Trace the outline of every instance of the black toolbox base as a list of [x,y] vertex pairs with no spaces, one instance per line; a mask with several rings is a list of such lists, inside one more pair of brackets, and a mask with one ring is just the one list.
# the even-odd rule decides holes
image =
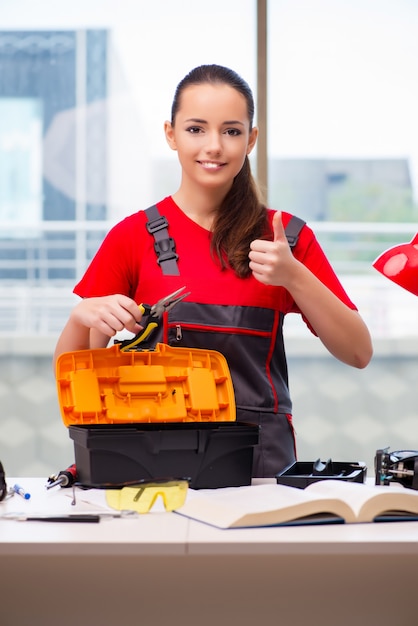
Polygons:
[[75,458],[79,482],[96,484],[128,482],[134,480],[162,477],[187,477],[191,479],[190,486],[195,489],[251,485],[252,473],[253,450],[259,439],[259,426],[237,422],[200,422],[198,423],[169,423],[125,424],[118,426],[113,424],[81,426],[69,426],[69,433],[74,442]]

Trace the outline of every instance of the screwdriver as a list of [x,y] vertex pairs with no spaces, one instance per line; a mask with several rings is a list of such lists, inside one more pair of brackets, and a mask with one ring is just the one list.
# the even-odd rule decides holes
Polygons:
[[69,487],[75,482],[77,477],[76,466],[74,463],[64,470],[60,471],[58,474],[50,476],[48,479],[48,483],[45,488],[49,489],[59,485],[64,488]]

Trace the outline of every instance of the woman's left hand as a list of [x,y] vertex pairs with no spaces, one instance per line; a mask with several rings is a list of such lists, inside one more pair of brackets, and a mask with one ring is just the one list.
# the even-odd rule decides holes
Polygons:
[[273,241],[260,240],[258,239],[253,241],[250,246],[249,258],[250,260],[249,266],[252,271],[254,277],[260,282],[267,285],[280,286],[286,287],[290,272],[295,263],[298,263],[293,256],[292,252],[288,243],[283,225],[280,211],[277,211],[273,217],[273,232],[274,236]]

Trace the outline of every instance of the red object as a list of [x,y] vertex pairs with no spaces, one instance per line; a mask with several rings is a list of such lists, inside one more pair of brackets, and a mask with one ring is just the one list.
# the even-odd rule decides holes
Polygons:
[[77,472],[76,465],[72,464],[65,470],[61,471],[56,475],[48,478],[48,484],[46,485],[47,489],[57,486],[68,487],[72,486],[77,479]]
[[381,254],[373,263],[373,267],[390,280],[417,296],[418,296],[418,232],[410,242],[397,245],[390,248]]

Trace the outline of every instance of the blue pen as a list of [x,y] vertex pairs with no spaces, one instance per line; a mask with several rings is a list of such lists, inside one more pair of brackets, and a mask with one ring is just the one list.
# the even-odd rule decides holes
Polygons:
[[30,493],[26,492],[25,491],[20,485],[16,484],[13,487],[14,492],[21,496],[22,497],[26,500],[30,499]]

